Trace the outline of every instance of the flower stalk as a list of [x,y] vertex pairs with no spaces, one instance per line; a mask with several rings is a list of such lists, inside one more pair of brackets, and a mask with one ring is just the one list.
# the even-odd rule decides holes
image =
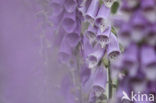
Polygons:
[[113,93],[112,86],[113,88],[112,84],[111,71],[110,65],[110,61],[105,57],[103,59],[103,63],[107,70],[107,95],[108,99],[111,99],[112,97],[112,91]]
[[112,97],[112,85],[111,72],[110,67],[108,67],[107,70],[108,83],[108,99],[111,99]]

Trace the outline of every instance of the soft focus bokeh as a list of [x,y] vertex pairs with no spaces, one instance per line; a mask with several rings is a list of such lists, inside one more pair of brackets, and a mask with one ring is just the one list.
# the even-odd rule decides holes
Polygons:
[[61,65],[57,60],[56,51],[52,47],[51,42],[45,36],[43,28],[40,25],[37,18],[36,19],[38,5],[36,1],[32,0],[0,0],[0,103],[63,103],[60,95],[58,91],[60,81],[62,77],[66,72],[66,67]]

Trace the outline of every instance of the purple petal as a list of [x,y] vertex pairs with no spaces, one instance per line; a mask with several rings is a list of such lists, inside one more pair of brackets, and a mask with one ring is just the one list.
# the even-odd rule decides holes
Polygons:
[[126,48],[125,51],[124,55],[123,56],[124,64],[128,66],[131,66],[137,64],[138,60],[138,48],[136,44],[132,44]]
[[88,55],[89,54],[93,52],[94,50],[94,49],[90,43],[89,42],[89,41],[86,36],[84,36],[83,40],[83,44],[84,58],[86,59]]
[[122,28],[120,29],[119,34],[122,38],[130,38],[131,36],[131,27],[128,23],[124,23],[123,25],[122,23]]
[[112,19],[115,19],[113,21],[113,25],[118,28],[123,27],[121,26],[125,23],[124,22],[119,16],[116,16]]
[[149,10],[153,10],[155,7],[155,1],[153,0],[142,0],[141,5],[142,9],[145,11]]
[[96,103],[96,97],[94,91],[91,91],[89,95],[89,99],[88,102],[91,103]]
[[145,19],[140,11],[136,12],[135,12],[130,21],[130,22],[134,28],[136,28],[140,29],[141,27],[141,29],[145,27],[143,26],[145,26],[147,22],[146,19]]
[[68,40],[68,44],[72,47],[76,47],[79,42],[81,38],[80,39],[80,35],[81,29],[80,31],[80,26],[81,25],[77,24],[77,28],[74,30],[75,31],[66,35]]
[[146,39],[149,44],[153,46],[156,44],[156,25],[151,25],[150,27],[149,25],[145,31]]
[[147,87],[147,91],[155,93],[156,91],[155,87],[156,85],[156,81],[152,81],[148,83]]
[[136,41],[139,41],[145,36],[141,34],[144,34],[145,27],[147,22],[146,20],[140,12],[136,12],[131,19],[131,21],[130,21],[132,25],[133,28],[132,33],[132,39]]
[[147,68],[143,68],[143,72],[145,73],[147,79],[151,81],[152,81],[156,80],[156,74],[155,76],[156,70],[156,65],[154,66],[153,64],[153,67]]
[[156,21],[156,18],[155,11],[156,13],[155,8],[155,4],[156,6],[155,0],[150,0],[146,1],[148,0],[143,0],[143,2],[141,2],[141,5],[143,13],[146,19],[152,23]]
[[87,65],[84,65],[82,68],[81,73],[81,77],[82,85],[85,85],[88,80],[89,80],[91,73],[91,69],[89,69]]
[[119,84],[120,88],[118,88],[116,96],[121,99],[123,96],[123,92],[127,93],[127,95],[130,95],[131,89],[131,85],[129,85],[129,78],[125,78],[121,81],[119,81]]
[[100,49],[102,48],[99,49],[93,52],[88,55],[87,60],[88,63],[90,68],[93,68],[97,66],[97,65],[104,55],[104,49]]
[[94,47],[89,43],[88,39],[84,36],[83,43],[84,58],[87,62],[88,65],[89,63],[89,68],[91,68],[95,67],[98,63],[100,59],[103,55],[104,53],[104,49],[103,49],[97,45],[94,46]]
[[120,52],[119,44],[116,36],[111,32],[110,37],[110,43],[108,45],[108,49],[107,53],[110,58],[114,58],[119,56]]
[[[93,80],[94,76],[92,72],[92,71],[93,70],[89,68],[91,71],[90,70],[90,75],[88,79],[82,87],[82,89],[84,92],[84,93],[88,95],[88,94],[92,88]],[[88,74],[89,72],[86,73]],[[88,66],[87,64],[86,66]],[[86,70],[88,71],[88,69]]]
[[154,48],[149,46],[144,46],[143,48],[142,46],[141,53],[141,61],[143,66],[147,67],[156,66],[156,56]]
[[142,69],[146,75],[146,77],[150,80],[155,80],[156,78],[155,71],[156,73],[156,54],[154,48],[149,46],[143,46],[141,50],[141,61],[143,69]]
[[100,44],[102,48],[107,44],[109,43],[109,39],[111,31],[111,26],[110,26],[107,28],[102,32],[101,31],[99,28],[97,35],[97,40]]
[[64,18],[62,24],[62,26],[67,33],[70,33],[74,31],[76,27],[77,23],[76,25],[76,17],[75,12],[71,13],[65,13]]
[[87,11],[86,15],[86,19],[92,22],[95,20],[95,16],[96,16],[99,9],[99,1],[97,0],[92,0],[90,5]]
[[79,8],[79,10],[83,16],[84,16],[87,11],[89,7],[89,5],[90,5],[92,0],[84,0]]
[[64,5],[66,11],[70,13],[74,11],[75,10],[77,5],[76,0],[66,0],[65,4]]
[[65,1],[66,0],[51,0],[52,3],[63,4]]
[[67,34],[68,42],[71,47],[76,47],[78,43],[80,40],[80,33],[74,32]]
[[145,75],[141,72],[143,71],[138,71],[136,76],[130,79],[131,84],[134,84],[132,85],[131,85],[133,90],[135,91],[133,92],[139,92],[137,91],[143,92],[144,92],[144,91],[146,88],[146,84],[147,82],[145,80]]
[[129,4],[125,1],[127,0],[123,0],[122,3],[123,3],[121,7],[121,10],[127,12],[131,12],[133,10],[127,5]]
[[106,69],[102,67],[101,67],[97,68],[97,70],[95,72],[95,76],[92,87],[93,87],[93,89],[96,95],[98,95],[98,96],[104,92],[106,88],[107,78],[107,76]]
[[[123,55],[120,55],[118,59],[111,63],[111,67],[113,71],[112,74],[113,76],[113,73],[116,75],[115,77],[116,79],[117,74],[115,73],[114,72],[119,72],[120,68],[121,70],[123,66]],[[115,71],[116,70],[118,71]]]
[[95,26],[89,25],[87,32],[86,30],[86,35],[88,38],[91,44],[95,42],[96,38],[97,31],[97,27]]
[[108,8],[103,4],[100,8],[96,17],[95,25],[99,26],[100,25],[102,24],[104,20],[105,20],[109,17],[110,13],[110,8]]
[[134,8],[138,5],[139,1],[137,0],[123,0],[123,2],[122,0],[123,4],[121,8],[123,11],[129,12],[133,11]]
[[122,27],[119,32],[119,36],[121,43],[125,46],[127,46],[130,42],[132,40],[131,27],[128,23],[124,23],[123,25],[122,23]]
[[130,76],[135,76],[138,70],[138,48],[136,44],[131,44],[131,45],[127,47],[124,54],[123,55],[123,60],[124,68],[129,70]]

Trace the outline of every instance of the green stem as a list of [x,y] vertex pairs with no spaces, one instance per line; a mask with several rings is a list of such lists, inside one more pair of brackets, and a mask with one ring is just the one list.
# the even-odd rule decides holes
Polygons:
[[108,98],[111,99],[112,97],[112,84],[111,73],[110,66],[108,66],[107,71],[108,84]]

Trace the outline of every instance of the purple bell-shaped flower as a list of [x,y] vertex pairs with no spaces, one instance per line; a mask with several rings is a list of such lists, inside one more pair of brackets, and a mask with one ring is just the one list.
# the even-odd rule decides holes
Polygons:
[[153,46],[155,46],[156,44],[156,24],[152,24],[154,25],[150,25],[146,28],[145,33],[145,38],[148,43]]
[[131,28],[131,27],[128,23],[124,23],[123,25],[122,23],[122,26],[120,30],[119,31],[119,38],[120,42],[124,45],[122,46],[126,46],[129,45],[132,39]]
[[74,28],[76,29],[72,32],[66,35],[68,40],[68,44],[72,47],[76,47],[79,42],[81,38],[80,37],[80,26],[81,25],[77,24],[77,28]]
[[99,48],[98,49],[94,51],[88,55],[87,60],[88,63],[90,68],[93,68],[97,66],[99,62],[102,58],[104,55],[104,50],[106,49]]
[[156,21],[156,13],[155,15],[156,10],[155,6],[156,4],[155,0],[142,0],[141,4],[141,8],[145,17],[146,17],[146,19],[152,23]]
[[96,17],[95,24],[96,26],[103,25],[104,21],[107,20],[110,14],[110,8],[106,7],[103,3],[100,8]]
[[64,9],[63,6],[65,0],[53,0],[50,5],[52,7],[52,11],[53,9],[52,15],[56,17],[57,16],[62,13]]
[[99,97],[103,92],[104,94],[105,88],[106,90],[107,78],[107,73],[105,68],[104,67],[100,67],[96,69],[95,73],[95,77],[93,81],[92,88],[94,91],[96,96]]
[[107,53],[110,59],[111,58],[112,59],[118,57],[120,54],[120,50],[119,43],[116,36],[114,36],[116,35],[111,32],[110,37],[110,43],[108,45],[108,49]]
[[155,80],[156,78],[155,71],[156,73],[156,54],[154,48],[149,46],[143,46],[141,50],[141,61],[143,70],[146,75],[148,79],[153,80]]
[[83,1],[79,8],[77,9],[81,12],[82,16],[85,16],[85,14],[87,11],[89,7],[89,5],[90,5],[92,0],[83,0]]
[[136,12],[135,13],[132,17],[130,21],[131,24],[133,29],[132,32],[132,39],[135,41],[139,41],[144,37],[143,33],[144,35],[145,26],[146,28],[147,21],[144,17],[140,11]]
[[70,13],[65,13],[63,19],[62,26],[67,33],[70,33],[74,31],[77,25],[76,18],[76,13],[74,12]]
[[90,5],[86,13],[86,19],[90,21],[92,23],[93,23],[98,12],[99,8],[100,5],[99,0],[92,0]]
[[64,4],[65,10],[69,13],[75,12],[75,10],[77,6],[77,1],[75,0],[66,0]]
[[100,29],[99,28],[97,35],[97,40],[101,46],[103,49],[105,45],[109,43],[110,40],[109,39],[111,32],[111,26],[108,26],[102,33]]
[[83,65],[81,71],[81,77],[82,85],[85,85],[86,83],[89,79],[91,75],[91,71],[90,67],[89,69],[87,65]]
[[124,67],[122,67],[129,70],[129,75],[131,76],[135,76],[138,70],[138,62],[139,64],[138,59],[138,48],[136,44],[132,44],[128,46],[125,51],[123,55],[123,63]]
[[88,29],[87,29],[86,33],[85,33],[89,40],[92,45],[96,40],[96,37],[98,28],[95,26],[89,25]]

